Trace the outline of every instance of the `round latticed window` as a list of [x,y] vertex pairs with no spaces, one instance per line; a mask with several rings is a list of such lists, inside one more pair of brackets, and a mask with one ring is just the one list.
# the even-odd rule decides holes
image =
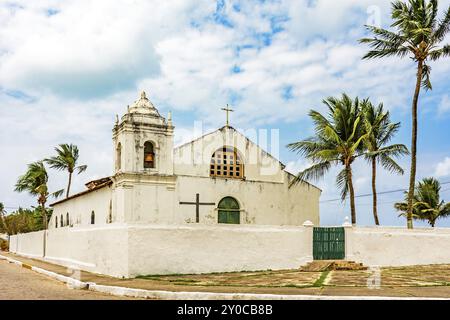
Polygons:
[[225,197],[219,202],[218,209],[218,223],[231,224],[240,224],[240,208],[238,203],[235,198],[229,197]]
[[235,148],[228,147],[224,147],[217,150],[212,156],[210,166],[210,177],[219,177],[237,179],[243,179],[244,175],[244,168],[241,160]]

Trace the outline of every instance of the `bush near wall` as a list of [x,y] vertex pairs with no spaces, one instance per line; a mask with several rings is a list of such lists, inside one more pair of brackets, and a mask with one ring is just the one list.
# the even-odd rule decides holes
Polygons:
[[[32,207],[31,209],[20,208],[4,217],[4,225],[0,223],[0,233],[3,233],[11,235],[15,235],[21,233],[27,233],[32,232],[39,231],[44,229],[41,208]],[[47,222],[50,218],[52,213],[52,208],[47,208],[46,212],[47,214]]]
[[9,245],[8,241],[1,239],[0,240],[0,251],[9,251]]

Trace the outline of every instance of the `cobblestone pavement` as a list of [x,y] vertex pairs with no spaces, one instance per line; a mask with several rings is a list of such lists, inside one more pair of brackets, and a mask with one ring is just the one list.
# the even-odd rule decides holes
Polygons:
[[75,290],[69,289],[66,285],[62,283],[30,270],[11,264],[4,260],[0,260],[0,300],[16,300],[20,299],[27,300],[95,300],[120,299],[122,298],[109,295],[83,290]]

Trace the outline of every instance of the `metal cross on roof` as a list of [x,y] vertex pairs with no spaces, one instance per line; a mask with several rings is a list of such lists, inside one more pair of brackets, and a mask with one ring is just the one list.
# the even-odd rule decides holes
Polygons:
[[234,110],[230,108],[229,107],[228,103],[226,108],[222,108],[221,110],[226,111],[226,125],[228,128],[229,124],[229,112],[234,112]]

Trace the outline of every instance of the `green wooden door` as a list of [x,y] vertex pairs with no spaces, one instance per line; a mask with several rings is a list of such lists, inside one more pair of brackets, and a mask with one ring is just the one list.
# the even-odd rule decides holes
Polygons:
[[218,209],[219,209],[218,214],[218,223],[229,224],[240,224],[240,208],[238,203],[234,198],[230,197],[225,197],[219,202]]
[[345,259],[345,232],[344,228],[340,227],[330,227],[324,228],[318,227],[314,227],[313,236],[313,256],[314,260],[340,260]]

